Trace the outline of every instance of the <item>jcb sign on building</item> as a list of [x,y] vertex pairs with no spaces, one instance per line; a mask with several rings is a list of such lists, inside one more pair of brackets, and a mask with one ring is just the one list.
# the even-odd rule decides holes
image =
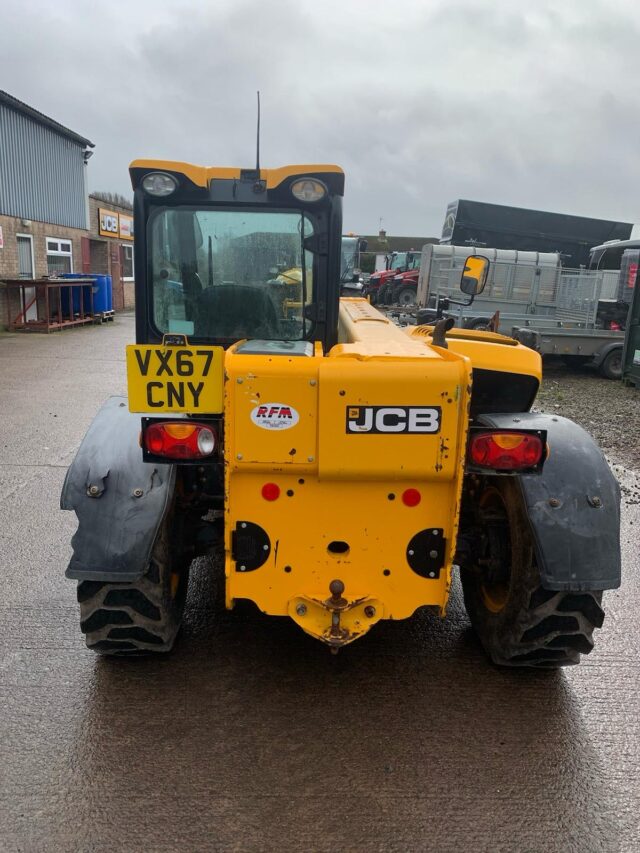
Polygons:
[[100,236],[119,237],[119,228],[118,213],[103,209],[99,209],[99,232]]
[[98,226],[98,231],[100,236],[116,238],[129,240],[133,240],[133,216],[122,214],[110,210],[99,208],[98,213],[99,221]]
[[119,214],[119,235],[121,239],[133,240],[134,229],[133,222],[133,217],[125,214]]

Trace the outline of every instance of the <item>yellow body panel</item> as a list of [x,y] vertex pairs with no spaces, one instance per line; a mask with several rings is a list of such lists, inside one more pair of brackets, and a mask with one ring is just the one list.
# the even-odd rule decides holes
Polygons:
[[[195,184],[206,188],[211,180],[215,179],[240,180],[242,169],[238,167],[207,167],[178,161],[143,159],[138,159],[131,162],[129,169],[143,169],[151,171],[168,171],[182,174]],[[345,174],[339,166],[331,164],[306,164],[288,166],[272,169],[260,169],[260,176],[266,183],[267,190],[278,186],[285,180],[295,175],[330,173]]]
[[182,347],[158,345],[127,345],[126,353],[129,411],[147,413],[184,412],[192,414],[215,414],[223,411],[223,366],[224,350],[220,347],[200,345],[192,347]]
[[[402,362],[396,357],[368,357],[362,360],[334,354],[323,360],[319,374],[318,475],[321,480],[381,480],[388,482],[408,480],[434,481],[453,480],[459,464],[455,454],[457,426],[466,410],[466,396],[463,392],[467,379],[464,364],[459,358],[426,359],[406,357]],[[357,434],[347,432],[346,422],[363,420],[365,407],[398,408],[403,427],[405,414],[399,410],[406,407],[427,407],[433,411],[425,423],[439,426],[438,432]],[[396,418],[392,412],[389,419],[394,427]]]
[[[445,612],[458,524],[458,509],[465,453],[471,365],[467,358],[410,338],[362,300],[342,300],[340,314],[341,342],[324,357],[318,344],[313,356],[249,355],[230,347],[225,356],[225,439],[226,485],[225,538],[228,607],[238,598],[252,599],[266,614],[290,615],[305,631],[329,643],[341,645],[359,636],[380,618],[408,618],[420,605],[432,605]],[[409,543],[417,532],[441,528],[446,541],[443,569],[430,578],[417,573],[408,564]],[[268,559],[258,569],[249,569],[233,556],[234,534],[249,522],[265,530],[271,543]],[[330,638],[332,609],[326,604],[333,579],[340,579],[345,587],[340,618],[344,637],[338,642]],[[374,412],[382,431],[351,432],[353,421],[367,424],[367,416],[355,417],[354,412]],[[416,489],[422,498],[417,506],[406,506],[402,496],[406,489]],[[280,490],[277,500],[267,500],[261,495],[264,484],[275,484]],[[346,543],[348,549],[336,554],[327,547],[333,542]],[[413,428],[432,430],[436,421],[431,409],[438,409],[438,431],[411,432]]]
[[[317,431],[318,427],[317,378],[322,356],[304,357],[254,355],[235,355],[236,346],[226,353],[225,368],[227,378],[225,407],[227,464],[232,472],[253,471],[277,472],[289,470],[317,471]],[[291,409],[292,418],[281,417],[284,407]],[[275,405],[281,408],[270,414]],[[297,422],[290,425],[295,416]]]
[[[446,335],[449,351],[468,357],[474,368],[499,371],[532,376],[541,382],[542,378],[542,359],[539,353],[521,344],[512,338],[496,333],[474,330],[468,330],[453,328]],[[406,328],[406,332],[412,340],[421,340],[431,345],[432,340],[433,326],[412,326]]]

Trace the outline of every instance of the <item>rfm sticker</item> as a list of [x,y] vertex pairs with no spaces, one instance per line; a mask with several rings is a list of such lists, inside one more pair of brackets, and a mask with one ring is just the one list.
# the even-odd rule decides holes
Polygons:
[[296,425],[299,420],[299,414],[293,407],[279,403],[265,403],[254,408],[251,413],[251,418],[252,422],[263,429],[274,430],[283,430],[288,429]]
[[440,431],[441,407],[370,406],[348,406],[346,412],[346,433],[351,434],[400,434],[404,433],[417,434],[433,434]]

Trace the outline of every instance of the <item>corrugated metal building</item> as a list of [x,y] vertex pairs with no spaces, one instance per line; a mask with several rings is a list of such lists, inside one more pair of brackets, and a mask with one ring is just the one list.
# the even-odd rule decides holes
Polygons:
[[[86,174],[86,164],[94,146],[92,142],[0,89],[0,279],[37,278],[63,272],[84,271],[83,251],[88,255],[88,200]],[[3,289],[0,285],[0,324],[6,323],[6,308]]]
[[94,146],[90,141],[66,128],[4,92],[0,90],[0,214],[50,223],[86,230],[88,226],[87,217],[85,175],[86,151]]

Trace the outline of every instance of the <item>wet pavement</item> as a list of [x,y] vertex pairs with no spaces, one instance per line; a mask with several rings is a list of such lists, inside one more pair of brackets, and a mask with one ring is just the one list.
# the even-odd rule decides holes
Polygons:
[[264,617],[248,606],[225,613],[215,565],[203,559],[194,565],[183,634],[174,654],[163,660],[102,660],[86,650],[79,631],[74,583],[63,579],[76,517],[57,508],[66,468],[99,405],[108,395],[125,390],[124,344],[133,338],[133,317],[119,317],[116,324],[46,336],[0,335],[0,564],[4,581],[0,612],[0,851],[289,851],[640,851],[640,557],[640,477],[625,468],[615,468],[624,485],[623,528],[624,580],[622,589],[605,594],[606,625],[596,636],[596,649],[579,667],[555,673],[500,670],[488,663],[470,630],[457,584],[446,621],[424,612],[407,621],[381,624],[335,658],[287,620]]

